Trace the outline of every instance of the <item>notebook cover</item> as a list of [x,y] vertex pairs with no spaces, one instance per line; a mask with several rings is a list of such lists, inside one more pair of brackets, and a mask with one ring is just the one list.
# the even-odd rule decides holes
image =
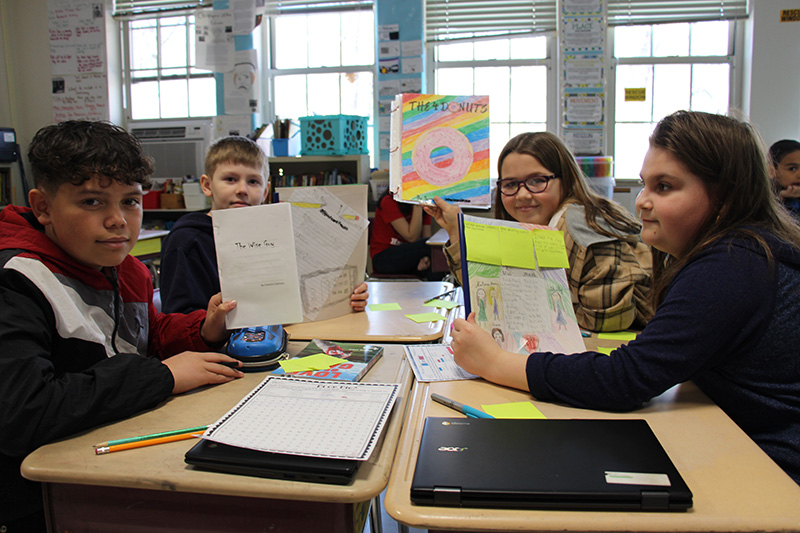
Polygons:
[[340,381],[356,382],[361,380],[383,354],[384,348],[377,345],[323,341],[316,339],[307,344],[294,358],[300,358],[321,353],[342,358],[343,362],[328,369],[309,371],[295,372],[287,374],[282,368],[278,368],[271,373],[278,375],[287,375],[291,377],[300,377]]

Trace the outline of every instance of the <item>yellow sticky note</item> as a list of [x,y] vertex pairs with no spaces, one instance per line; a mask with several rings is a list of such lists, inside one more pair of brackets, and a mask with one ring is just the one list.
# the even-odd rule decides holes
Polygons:
[[534,250],[532,236],[533,232],[519,228],[499,227],[499,244],[502,256],[502,265],[512,267],[532,269],[536,268],[534,256]]
[[538,264],[540,268],[569,268],[569,263],[562,231],[545,230],[533,230],[534,235],[533,237]]
[[423,306],[426,306],[438,308],[452,309],[460,305],[458,302],[453,301],[441,300],[437,299],[423,304]]
[[328,355],[323,353],[319,353],[300,358],[296,358],[279,362],[282,369],[288,373],[306,371],[312,371],[326,369],[330,368],[343,362],[341,358]]
[[481,406],[485,412],[499,419],[545,419],[546,417],[529,401],[513,402],[500,404],[486,405]]
[[597,336],[598,339],[614,340],[625,341],[630,341],[635,339],[637,334],[634,332],[620,331],[622,332],[612,332],[598,333]]
[[502,264],[499,241],[499,232],[498,227],[466,221],[464,229],[466,242],[467,260],[469,261],[487,264],[498,265]]
[[611,355],[611,353],[614,349],[615,348],[599,347],[598,346],[597,350],[600,354],[601,353],[608,355]]
[[318,208],[322,207],[322,204],[317,203],[297,202],[290,202],[292,206],[303,208]]
[[397,310],[401,310],[399,303],[385,303],[381,304],[369,304],[367,308],[371,311],[382,311]]
[[440,320],[445,320],[445,317],[437,313],[431,312],[426,313],[412,314],[404,315],[408,318],[418,323],[439,321]]

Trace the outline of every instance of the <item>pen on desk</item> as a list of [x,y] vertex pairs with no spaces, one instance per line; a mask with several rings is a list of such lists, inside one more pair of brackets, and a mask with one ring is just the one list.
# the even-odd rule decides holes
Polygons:
[[461,403],[455,401],[435,393],[431,393],[431,398],[435,401],[453,409],[461,412],[467,416],[473,418],[494,418],[494,417],[482,411]]
[[425,301],[424,303],[429,303],[442,297],[452,294],[457,289],[453,289],[446,291],[446,292],[431,298]]
[[94,452],[98,455],[101,455],[119,451],[132,449],[165,443],[201,437],[202,433],[185,433],[183,434],[179,434],[157,438],[126,443],[122,444],[100,447],[96,448]]
[[144,441],[159,438],[192,433],[202,432],[206,430],[208,426],[199,426],[196,427],[174,430],[152,434],[120,439],[111,440],[106,442],[99,443],[94,445],[95,448],[107,447],[135,442]]

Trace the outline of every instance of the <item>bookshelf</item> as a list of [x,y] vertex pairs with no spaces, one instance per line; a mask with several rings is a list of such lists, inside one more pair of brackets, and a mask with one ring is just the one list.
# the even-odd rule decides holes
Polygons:
[[355,154],[357,155],[325,156],[272,157],[269,158],[269,172],[275,186],[292,186],[282,184],[276,181],[275,177],[284,176],[294,176],[327,174],[334,170],[355,177],[355,182],[368,184],[370,171],[368,154]]

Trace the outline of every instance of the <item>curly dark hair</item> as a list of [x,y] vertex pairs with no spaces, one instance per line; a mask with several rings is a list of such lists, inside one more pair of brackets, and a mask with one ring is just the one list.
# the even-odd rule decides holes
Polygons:
[[79,185],[86,181],[98,176],[113,180],[126,185],[137,183],[147,185],[154,168],[152,159],[144,155],[139,140],[124,129],[111,123],[100,121],[80,121],[74,120],[59,123],[41,128],[34,137],[29,147],[28,156],[37,188],[55,192],[61,185],[68,183]]

